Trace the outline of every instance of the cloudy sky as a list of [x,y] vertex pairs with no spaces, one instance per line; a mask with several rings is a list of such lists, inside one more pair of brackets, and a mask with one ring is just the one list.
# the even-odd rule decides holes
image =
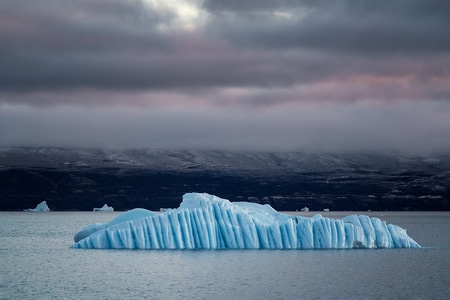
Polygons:
[[401,151],[417,153],[450,152],[450,1],[444,0],[203,0],[16,0],[0,2],[0,146],[57,146],[131,148],[135,147],[280,151]]

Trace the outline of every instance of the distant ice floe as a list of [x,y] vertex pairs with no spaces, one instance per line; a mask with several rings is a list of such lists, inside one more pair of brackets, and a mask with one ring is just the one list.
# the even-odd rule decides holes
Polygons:
[[94,208],[93,211],[96,212],[113,212],[114,210],[114,208],[109,206],[106,204],[104,204],[104,206],[100,208]]
[[409,237],[404,229],[376,218],[371,218],[365,215],[351,215],[341,219],[324,218],[320,214],[310,218],[289,215],[277,212],[269,205],[263,205],[247,202],[233,202],[208,194],[188,193],[183,196],[183,200],[179,208],[157,213],[142,209],[134,209],[120,215],[107,224],[98,223],[87,226],[75,235],[73,248],[106,249],[341,249],[364,248],[420,248],[419,244]]
[[32,209],[33,208],[26,209],[23,211],[32,212],[49,212],[50,210],[46,202],[47,201],[43,201],[37,205],[36,208]]

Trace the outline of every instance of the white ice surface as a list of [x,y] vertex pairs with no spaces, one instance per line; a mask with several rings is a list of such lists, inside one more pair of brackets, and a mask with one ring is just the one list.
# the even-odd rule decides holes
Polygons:
[[75,237],[73,248],[108,249],[339,249],[362,248],[419,248],[419,244],[409,237],[404,229],[381,220],[363,215],[353,215],[340,219],[323,218],[320,214],[311,218],[292,216],[275,211],[271,206],[245,202],[233,202],[208,194],[188,193],[183,196],[183,200],[179,208],[171,209],[159,214],[143,209],[136,209],[123,213],[107,224],[92,224],[81,230]]

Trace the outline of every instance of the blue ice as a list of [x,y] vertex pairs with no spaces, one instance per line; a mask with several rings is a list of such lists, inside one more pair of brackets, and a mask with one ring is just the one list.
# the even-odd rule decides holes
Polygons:
[[37,205],[36,208],[32,209],[33,208],[26,209],[23,211],[32,212],[49,212],[50,210],[46,202],[47,201],[43,201]]
[[102,249],[341,249],[364,248],[420,248],[419,244],[409,237],[404,229],[376,218],[360,215],[352,215],[339,219],[325,218],[319,214],[310,218],[289,215],[277,212],[271,206],[245,202],[233,202],[205,193],[188,193],[183,196],[183,200],[179,208],[157,213],[143,209],[133,209],[120,215],[107,224],[98,223],[87,226],[75,235],[75,243],[71,248]]

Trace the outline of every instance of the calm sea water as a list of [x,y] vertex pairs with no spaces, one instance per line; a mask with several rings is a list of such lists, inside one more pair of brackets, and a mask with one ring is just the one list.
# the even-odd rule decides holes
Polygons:
[[[343,250],[161,250],[154,251],[118,250],[90,250],[70,249],[74,234],[84,226],[96,222],[108,222],[119,213],[68,212],[33,213],[19,212],[0,212],[0,299],[450,299],[450,212],[364,212],[407,229],[409,235],[422,245],[421,249]],[[322,215],[339,218],[348,214],[344,212],[329,212]]]

